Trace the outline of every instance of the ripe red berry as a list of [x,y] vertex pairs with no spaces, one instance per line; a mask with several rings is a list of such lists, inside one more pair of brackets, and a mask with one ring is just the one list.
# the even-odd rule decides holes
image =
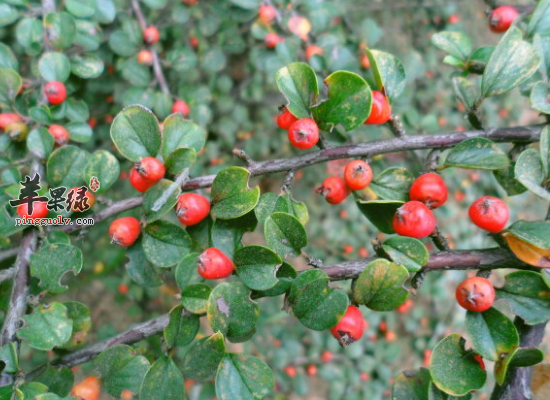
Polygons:
[[298,120],[286,107],[282,107],[280,112],[277,118],[277,123],[280,129],[288,130],[292,124]]
[[179,220],[183,225],[190,226],[197,224],[206,218],[210,211],[210,204],[207,198],[201,195],[193,193],[183,193],[179,198],[176,207],[176,214]]
[[109,232],[111,240],[111,243],[123,247],[128,247],[134,244],[141,232],[141,228],[140,223],[136,218],[132,217],[124,217],[114,220],[110,226]]
[[480,228],[493,233],[499,233],[506,225],[509,218],[509,210],[507,205],[499,198],[489,196],[485,196],[475,201],[469,208],[469,216],[472,222]]
[[334,356],[332,352],[328,350],[324,350],[321,355],[321,361],[324,363],[328,363],[333,360]]
[[14,122],[21,122],[22,118],[17,114],[13,113],[0,113],[0,130],[5,130],[6,127],[10,124]]
[[491,31],[497,33],[502,33],[507,31],[519,14],[517,10],[514,7],[505,5],[506,6],[501,6],[493,10],[489,16],[489,26]]
[[319,139],[319,130],[317,125],[313,119],[307,118],[303,118],[296,121],[289,127],[288,132],[288,138],[291,144],[295,147],[299,149],[308,149],[314,146],[318,143]]
[[317,369],[316,365],[312,364],[309,364],[306,369],[306,372],[308,376],[313,376],[317,375]]
[[212,247],[205,250],[197,259],[197,270],[200,276],[206,279],[218,279],[225,278],[231,275],[235,268],[233,263],[223,252],[216,248]]
[[361,312],[357,307],[350,305],[341,320],[330,330],[332,335],[339,341],[340,345],[344,347],[358,340],[362,337],[366,327],[366,323]]
[[448,23],[450,24],[454,24],[458,23],[459,19],[459,16],[455,14],[453,14],[448,17]]
[[45,84],[44,89],[44,94],[48,102],[51,104],[57,105],[63,103],[67,97],[66,88],[64,84],[56,81],[52,81]]
[[320,187],[316,189],[316,192],[321,194],[325,199],[328,203],[336,205],[342,202],[351,192],[343,178],[335,176],[333,176],[325,179]]
[[384,124],[390,119],[391,115],[391,106],[389,102],[384,94],[378,91],[372,90],[372,105],[371,112],[369,116],[365,122],[365,124]]
[[118,292],[122,294],[127,294],[129,289],[127,285],[125,284],[120,284],[118,287]]
[[197,0],[182,0],[183,3],[187,5],[193,5],[197,3]]
[[138,63],[145,65],[152,65],[154,60],[153,55],[150,51],[146,50],[140,50],[137,56],[137,59]]
[[166,170],[164,164],[155,157],[147,157],[142,159],[135,165],[136,169],[143,178],[153,182],[157,182],[163,178],[165,174]]
[[29,215],[28,203],[21,204],[17,208],[17,213],[20,217],[30,219],[40,218],[44,218],[48,215],[47,202],[33,202],[32,215]]
[[279,36],[276,34],[272,32],[271,32],[267,34],[264,40],[264,42],[267,48],[271,49],[276,47],[276,46],[280,41],[281,40]]
[[143,38],[144,42],[150,45],[154,45],[155,44],[159,41],[160,35],[159,31],[158,30],[155,26],[148,26],[143,32]]
[[191,46],[191,47],[196,48],[198,46],[199,42],[198,38],[194,37],[191,37],[189,40],[189,42]]
[[101,383],[98,377],[94,376],[91,376],[86,378],[82,381],[74,385],[70,393],[70,395],[80,400],[98,400],[100,396],[101,392]]
[[409,311],[412,307],[413,305],[413,301],[410,299],[408,299],[396,309],[400,313],[405,313]]
[[177,100],[173,103],[172,112],[173,113],[181,113],[185,119],[189,114],[190,110],[190,109],[188,105],[185,101],[181,100]]
[[55,142],[56,147],[58,147],[66,145],[69,141],[70,136],[69,133],[66,128],[60,125],[50,125],[49,129],[48,130],[53,137]]
[[446,202],[448,195],[448,190],[442,177],[436,173],[431,172],[419,176],[413,183],[410,189],[409,196],[410,200],[414,200],[422,202],[432,209],[438,208]]
[[367,55],[368,54],[362,54],[360,60],[360,64],[361,68],[365,69],[369,69],[370,67],[370,61]]
[[137,170],[135,166],[130,170],[129,180],[132,186],[137,190],[142,193],[146,192],[151,186],[155,185],[156,182],[151,181],[144,178],[142,176]]
[[372,179],[372,170],[369,164],[364,161],[360,160],[354,160],[347,164],[345,168],[344,174],[344,178],[347,185],[351,190],[361,190],[367,187],[371,183]]
[[476,276],[476,277],[467,278],[458,285],[456,289],[456,297],[459,305],[467,310],[477,312],[482,312],[492,307],[495,299],[495,292],[492,283],[486,278]]
[[475,355],[474,358],[478,363],[480,365],[481,369],[485,371],[485,365],[483,359],[480,355]]
[[287,366],[284,368],[284,372],[291,378],[295,378],[297,374],[295,367],[291,366]]
[[259,18],[264,24],[269,25],[276,17],[277,13],[276,9],[272,6],[268,5],[263,5],[258,9]]
[[396,212],[393,219],[393,228],[397,234],[420,239],[429,235],[434,231],[436,223],[435,218],[432,212],[424,203],[417,201],[409,201],[400,207]]
[[308,60],[315,55],[322,55],[323,53],[323,51],[321,47],[316,45],[308,45],[306,49],[306,59]]

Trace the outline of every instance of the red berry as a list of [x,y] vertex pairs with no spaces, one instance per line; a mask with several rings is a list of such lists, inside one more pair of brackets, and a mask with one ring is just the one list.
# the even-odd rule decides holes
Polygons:
[[129,289],[128,290],[128,286],[125,284],[120,284],[118,287],[118,292],[122,294],[127,294]]
[[150,51],[146,50],[142,50],[137,54],[137,59],[138,63],[146,65],[152,65],[154,60],[153,55]]
[[347,164],[345,168],[344,174],[344,178],[347,185],[351,190],[361,190],[367,187],[371,183],[372,179],[372,170],[369,164],[364,161],[360,160],[354,160]]
[[316,189],[316,192],[321,194],[325,199],[328,203],[336,205],[340,203],[350,194],[350,190],[346,184],[345,180],[342,177],[333,176],[325,179],[320,187]]
[[197,3],[197,0],[182,0],[183,3],[187,5],[193,5]]
[[48,102],[51,104],[57,105],[63,103],[67,97],[66,88],[64,84],[56,81],[46,83],[44,87],[44,94]]
[[384,94],[378,91],[372,90],[372,105],[371,112],[368,118],[365,122],[365,124],[383,124],[387,122],[391,116],[391,107],[388,100]]
[[190,110],[190,109],[188,105],[185,101],[181,100],[176,100],[173,105],[172,109],[172,113],[181,113],[185,119],[189,114]]
[[258,9],[259,18],[263,23],[267,25],[271,23],[276,17],[277,16],[277,12],[275,8],[269,5],[263,5]]
[[40,218],[44,218],[48,215],[47,202],[33,202],[32,216],[29,214],[28,203],[21,204],[17,208],[17,214],[23,218],[31,219]]
[[176,214],[183,225],[190,226],[197,224],[206,218],[210,211],[210,204],[207,198],[201,195],[193,193],[183,193],[179,198],[176,207]]
[[98,400],[100,396],[101,392],[101,383],[98,377],[94,376],[91,376],[86,378],[82,381],[74,385],[70,393],[70,395],[80,400]]
[[277,118],[277,123],[280,129],[288,130],[292,124],[298,120],[286,107],[282,107],[281,111]]
[[60,125],[51,125],[48,129],[48,130],[53,137],[55,142],[56,147],[58,147],[66,145],[69,141],[70,136],[69,133],[66,128]]
[[154,26],[148,26],[143,32],[143,38],[144,42],[150,45],[154,45],[155,44],[159,41],[160,35],[158,29]]
[[514,7],[505,5],[506,6],[501,6],[493,10],[489,16],[489,26],[491,31],[497,33],[502,33],[507,31],[519,14],[517,10]]
[[151,181],[144,178],[142,176],[137,170],[135,166],[130,170],[129,180],[132,186],[137,190],[142,193],[146,192],[151,186],[155,185],[156,182]]
[[434,231],[436,223],[435,218],[432,212],[424,203],[417,201],[409,201],[400,207],[396,212],[393,219],[393,228],[397,234],[420,239],[429,235]]
[[365,69],[369,69],[370,67],[370,61],[367,55],[368,54],[362,54],[360,60],[360,62],[361,68]]
[[199,42],[198,38],[194,37],[191,37],[189,40],[189,42],[191,46],[191,47],[196,48],[198,46]]
[[297,374],[295,367],[291,366],[286,366],[284,369],[285,373],[291,378],[295,378]]
[[480,228],[493,233],[499,233],[506,225],[509,218],[509,210],[507,205],[499,198],[489,196],[485,196],[475,201],[469,208],[469,216],[472,222]]
[[455,14],[453,14],[449,16],[448,19],[449,24],[454,24],[458,23],[459,19],[459,16]]
[[363,335],[366,323],[361,312],[357,307],[350,305],[341,320],[330,330],[332,335],[338,340],[340,344],[344,347],[360,339]]
[[456,289],[456,297],[459,305],[467,310],[477,312],[482,312],[492,307],[495,299],[495,292],[492,283],[486,278],[476,276],[476,277],[467,278],[458,285]]
[[267,34],[264,40],[266,47],[270,49],[275,48],[278,43],[280,42],[280,37],[276,34],[271,32]]
[[145,157],[135,165],[136,169],[143,178],[153,182],[157,182],[163,178],[165,174],[166,170],[164,164],[155,157]]
[[316,365],[312,364],[309,364],[306,369],[306,372],[308,376],[315,376],[317,373],[317,369]]
[[436,173],[431,172],[419,176],[413,183],[410,189],[409,196],[410,200],[414,200],[422,202],[432,209],[438,208],[446,202],[448,195],[448,190],[442,177]]
[[396,309],[400,313],[405,313],[409,311],[412,308],[413,304],[412,300],[410,299],[408,299]]
[[128,247],[134,244],[141,232],[141,228],[140,223],[136,218],[132,217],[125,217],[114,220],[110,226],[109,232],[112,243],[122,247]]
[[368,381],[370,378],[369,374],[364,372],[363,371],[360,375],[361,382],[362,381]]
[[308,118],[304,118],[296,121],[289,127],[288,132],[288,138],[291,144],[295,147],[299,149],[308,149],[314,146],[318,143],[319,139],[319,130],[317,125],[313,119]]
[[332,352],[328,350],[326,350],[322,352],[321,357],[321,361],[324,363],[328,363],[333,360],[334,356]]
[[480,355],[475,355],[474,358],[479,364],[481,368],[481,369],[485,371],[485,365],[483,359]]
[[13,113],[0,113],[0,130],[5,130],[6,127],[10,124],[14,122],[21,122],[22,118],[17,114]]
[[205,250],[197,259],[197,270],[200,276],[206,279],[218,279],[225,278],[231,275],[235,268],[233,263],[223,252],[216,248],[212,247]]
[[322,55],[323,53],[323,51],[321,47],[316,45],[308,45],[306,49],[306,59],[308,60],[315,55]]

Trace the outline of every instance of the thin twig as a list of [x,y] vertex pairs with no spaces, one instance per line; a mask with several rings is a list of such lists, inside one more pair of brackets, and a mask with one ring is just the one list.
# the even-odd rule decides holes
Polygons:
[[15,257],[18,253],[18,248],[12,248],[0,252],[0,262],[10,258]]
[[244,150],[240,149],[233,149],[232,154],[238,158],[243,161],[248,168],[253,168],[255,164],[255,162]]

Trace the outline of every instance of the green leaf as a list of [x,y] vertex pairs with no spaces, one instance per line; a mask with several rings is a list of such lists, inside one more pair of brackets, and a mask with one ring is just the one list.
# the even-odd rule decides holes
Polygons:
[[377,175],[369,186],[380,199],[387,200],[397,200],[405,202],[409,200],[409,191],[414,179],[411,173],[406,168],[400,167],[391,167],[386,169]]
[[544,114],[550,114],[550,108],[549,93],[548,84],[542,81],[538,82],[532,87],[530,97],[531,107],[536,110]]
[[184,378],[172,359],[166,356],[158,359],[150,368],[145,375],[139,393],[140,399],[157,400],[183,400],[186,398],[185,393]]
[[513,235],[519,239],[539,248],[546,249],[550,248],[550,221],[530,221],[518,220],[508,228],[507,228],[505,232]]
[[522,33],[516,26],[511,26],[501,39],[490,58],[482,77],[481,92],[483,97],[488,97],[504,93],[510,90],[524,82],[532,76],[538,69],[540,62],[539,56],[533,46],[522,39]]
[[329,329],[335,326],[345,313],[348,306],[348,298],[345,292],[335,289],[328,288],[329,279],[328,275],[323,271],[318,269],[304,271],[293,281],[290,292],[288,296],[288,303],[292,307],[294,315],[298,318],[303,325],[310,329],[320,331]]
[[510,166],[504,169],[496,170],[492,171],[494,176],[500,185],[506,192],[510,196],[517,195],[525,192],[528,190],[516,179],[515,172],[515,168],[516,162],[512,160]]
[[61,12],[59,13],[48,13],[44,19],[44,26],[48,40],[55,48],[66,49],[72,45],[75,37],[76,29],[75,19],[69,14],[65,12]]
[[432,35],[431,41],[435,46],[456,58],[464,62],[467,61],[472,51],[472,44],[469,37],[465,33],[457,31],[443,31]]
[[177,305],[169,312],[169,321],[164,330],[164,340],[167,347],[172,348],[176,346],[185,346],[192,342],[197,334],[200,326],[200,317],[194,314],[189,315],[184,309],[182,305]]
[[148,223],[149,223],[159,220],[172,210],[175,206],[181,193],[181,187],[174,182],[167,179],[163,179],[147,190],[143,197],[143,209]]
[[158,121],[154,114],[143,106],[135,105],[124,108],[115,118],[111,127],[111,137],[117,148],[122,155],[131,161],[137,162],[146,157],[151,156],[155,157],[159,150],[161,141],[161,136]]
[[484,138],[472,138],[463,141],[454,147],[447,156],[444,163],[444,168],[453,167],[472,169],[478,169],[493,170],[506,168],[510,163],[509,159],[505,152],[495,143],[488,139]]
[[248,188],[249,171],[240,167],[228,167],[218,173],[213,182],[211,191],[212,199],[212,206],[211,215],[216,218],[223,219],[232,219],[240,217],[253,210],[259,201],[260,191],[259,187],[252,189]]
[[33,18],[22,18],[16,27],[16,39],[18,44],[22,46],[27,54],[37,56],[42,50],[44,37],[43,32],[44,29],[41,22],[37,19]]
[[41,56],[38,62],[38,69],[43,79],[47,81],[54,81],[65,82],[69,78],[71,71],[69,59],[62,53],[56,52],[47,52]]
[[235,251],[242,246],[241,240],[245,232],[253,232],[257,225],[257,220],[254,212],[249,212],[241,217],[229,220],[225,220],[217,219],[214,223],[211,230],[211,238],[213,247],[216,247],[226,254],[229,258],[233,258]]
[[95,5],[95,0],[65,0],[65,8],[72,14],[76,17],[81,18],[88,18],[94,15],[96,10]]
[[92,326],[90,311],[87,306],[78,302],[70,301],[64,303],[68,311],[68,316],[73,322],[73,328],[71,337],[68,343],[61,347],[65,349],[73,349],[83,345],[87,335]]
[[496,289],[496,299],[506,299],[513,313],[521,317],[528,325],[535,325],[550,320],[550,289],[545,283],[540,274],[529,271],[518,271],[506,275],[504,287]]
[[0,104],[8,108],[15,99],[22,85],[22,80],[19,74],[15,70],[8,68],[0,68]]
[[148,260],[157,267],[164,268],[174,266],[189,252],[191,244],[191,240],[187,232],[178,226],[163,220],[158,220],[147,225],[144,230],[143,235],[143,249]]
[[285,193],[280,195],[270,192],[268,192],[261,195],[259,202],[254,211],[258,220],[262,224],[264,224],[266,219],[273,213],[278,212],[283,212],[292,215],[298,219],[302,225],[308,224],[309,216],[307,207],[303,202],[299,202],[294,199],[290,193]]
[[266,290],[275,286],[278,282],[276,275],[277,270],[282,264],[282,259],[274,252],[270,249],[262,246],[253,245],[244,247],[236,251],[234,259],[237,274],[246,286],[253,290]]
[[469,394],[465,396],[453,396],[441,391],[432,381],[429,386],[428,399],[429,400],[471,400],[473,395]]
[[372,104],[372,95],[370,87],[364,79],[358,75],[354,73],[346,71],[336,71],[324,80],[328,90],[328,99],[312,108],[314,118],[320,129],[330,132],[335,128],[342,127],[344,132],[350,131],[364,124],[370,113]]
[[386,252],[393,262],[406,268],[410,272],[414,272],[418,271],[429,262],[429,253],[427,249],[420,240],[414,238],[399,236],[395,236],[385,241],[382,246],[383,250]]
[[70,271],[75,275],[79,274],[82,268],[83,262],[83,257],[80,249],[69,244],[48,244],[31,257],[30,271],[32,276],[40,280],[40,286],[52,293],[61,293],[67,290],[67,286],[61,284],[61,280],[66,273]]
[[453,87],[453,91],[455,95],[464,106],[468,109],[473,109],[478,98],[477,92],[477,88],[474,83],[462,76],[458,76],[452,78]]
[[27,382],[17,388],[23,393],[23,399],[34,399],[38,396],[47,392],[48,392],[48,388],[46,385],[36,382]]
[[32,313],[23,317],[25,324],[17,333],[19,338],[28,340],[28,344],[33,348],[40,350],[52,350],[54,347],[63,345],[71,338],[72,328],[72,321],[68,316],[68,310],[62,303],[54,302],[48,305],[40,305],[34,309]]
[[115,183],[119,177],[120,171],[119,163],[115,156],[108,151],[104,150],[98,150],[91,155],[84,170],[84,178],[87,183],[95,176],[100,181],[100,188],[95,192],[99,194],[103,193]]
[[[64,103],[66,109],[65,116],[69,119],[74,122],[87,123],[90,117],[90,114],[87,103],[81,100],[77,100],[73,98],[68,98]],[[90,137],[92,134],[90,132]]]
[[4,27],[9,25],[16,21],[19,17],[19,14],[17,9],[7,4],[0,4],[0,27]]
[[383,91],[392,102],[396,101],[398,97],[403,91],[407,80],[405,69],[401,61],[391,54],[377,50],[371,50],[367,49],[366,52],[370,62],[373,75],[379,91]]
[[97,78],[103,73],[105,66],[103,60],[97,55],[93,53],[87,53],[83,54],[78,54],[71,57],[71,70],[73,74],[81,78],[86,79],[90,79]]
[[368,264],[357,279],[353,294],[355,302],[359,304],[363,304],[376,311],[390,311],[395,309],[401,305],[408,297],[408,292],[404,287],[404,282],[409,276],[407,269],[399,265],[383,259],[377,259]]
[[216,395],[220,398],[226,400],[259,400],[263,399],[273,390],[274,384],[274,377],[272,372],[265,362],[256,357],[242,354],[227,354],[220,363],[216,376]]
[[293,280],[297,277],[297,273],[293,266],[288,263],[283,261],[282,265],[278,268],[276,273],[276,277],[278,281],[276,285],[270,289],[256,292],[261,297],[275,297],[287,292],[290,290]]
[[165,165],[168,173],[176,175],[182,172],[186,169],[190,169],[195,163],[197,158],[197,154],[195,149],[189,148],[179,148],[171,153],[165,160]]
[[233,282],[235,283],[223,283],[216,286],[210,295],[207,307],[207,317],[213,331],[219,331],[225,335],[230,341],[236,343],[246,341],[252,337],[256,330],[256,324],[259,314],[259,306],[254,302],[250,300],[250,291],[241,283]]
[[206,313],[207,309],[207,305],[208,299],[212,290],[210,286],[205,284],[199,283],[185,286],[182,290],[181,295],[181,299],[183,307],[192,313],[197,314],[202,314]]
[[308,242],[306,230],[297,218],[289,214],[281,212],[277,212],[272,214],[266,219],[264,229],[264,234],[267,245],[283,258],[288,254],[293,254],[297,256],[301,254],[301,249],[306,246]]
[[403,205],[404,201],[381,200],[363,201],[357,201],[357,205],[360,210],[375,227],[382,232],[387,234],[396,233],[393,229],[393,218],[397,209]]
[[535,365],[544,361],[544,353],[540,349],[536,348],[520,348],[515,352],[509,366],[516,367],[527,367]]
[[464,349],[465,340],[458,334],[452,334],[439,342],[435,347],[431,356],[430,371],[434,384],[441,390],[446,393],[456,396],[463,396],[474,390],[480,389],[485,384],[486,378],[486,373],[475,359],[475,353]]
[[162,281],[158,273],[146,257],[140,241],[127,249],[126,256],[129,260],[125,265],[127,273],[134,282],[143,287],[155,287],[161,285]]
[[83,182],[83,171],[88,161],[89,155],[87,152],[73,145],[67,145],[54,150],[47,160],[47,179],[51,187],[63,186],[69,188],[75,187],[79,185]]
[[280,69],[275,75],[275,79],[277,86],[288,102],[287,107],[290,112],[297,118],[309,118],[311,106],[316,103],[319,91],[316,74],[307,63],[297,62]]
[[253,10],[257,10],[260,5],[260,0],[229,0],[235,5],[244,9]]
[[67,396],[72,388],[74,380],[73,371],[68,367],[55,367],[50,365],[45,368],[41,374],[34,378],[35,381],[45,384],[51,392],[55,392],[61,396]]
[[523,186],[536,195],[541,198],[550,201],[550,192],[541,185],[545,177],[539,151],[532,149],[527,149],[521,153],[517,159],[515,166],[515,174],[516,178]]
[[19,68],[19,63],[16,56],[10,48],[4,44],[0,42],[0,68],[9,68],[17,71]]
[[65,125],[66,128],[69,132],[71,140],[81,143],[85,143],[91,140],[93,132],[90,126],[85,122],[71,122]]
[[206,139],[206,133],[204,129],[191,121],[184,119],[181,113],[176,113],[167,117],[164,121],[163,127],[162,148],[162,152],[164,159],[168,158],[171,153],[180,148],[189,148],[194,149],[198,154],[204,146]]
[[176,267],[175,272],[175,279],[178,287],[182,292],[185,288],[193,278],[198,276],[197,269],[197,259],[200,253],[190,253],[182,258]]
[[473,348],[477,352],[485,359],[496,361],[502,358],[519,346],[519,336],[517,330],[511,320],[495,308],[491,308],[483,312],[476,312],[468,311],[466,315],[466,331],[470,338]]
[[420,368],[419,370],[409,370],[401,372],[396,378],[392,390],[392,400],[426,400],[428,396],[428,392],[431,380],[431,377],[428,369],[424,368]]
[[204,381],[211,380],[215,378],[218,366],[225,355],[225,346],[224,337],[221,332],[217,332],[209,337],[203,338],[195,342],[190,348],[185,357],[182,370],[186,378],[199,381]]
[[53,137],[46,128],[42,127],[38,127],[30,132],[26,142],[27,148],[29,152],[41,159],[46,159],[52,151],[54,147],[54,141]]
[[540,149],[540,157],[543,169],[543,175],[548,178],[550,178],[550,170],[549,166],[550,162],[550,130],[548,126],[546,126],[541,131],[539,147]]
[[495,362],[494,369],[494,374],[497,385],[502,385],[504,382],[510,366],[511,360],[513,359],[514,355],[518,348],[515,348],[512,352],[504,354],[502,358]]
[[528,27],[527,31],[529,36],[533,36],[535,34],[550,34],[550,0],[540,0],[531,17]]
[[15,342],[10,342],[0,348],[0,360],[4,366],[1,372],[12,373],[17,373],[19,370],[19,365],[18,354]]

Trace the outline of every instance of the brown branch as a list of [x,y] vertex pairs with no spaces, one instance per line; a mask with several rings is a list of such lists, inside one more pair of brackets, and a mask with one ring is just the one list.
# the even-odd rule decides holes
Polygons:
[[3,283],[4,281],[12,279],[15,275],[17,270],[16,267],[11,267],[4,270],[0,270],[0,283]]
[[0,262],[10,258],[15,257],[18,253],[18,248],[13,248],[5,250],[4,250],[0,252]]

